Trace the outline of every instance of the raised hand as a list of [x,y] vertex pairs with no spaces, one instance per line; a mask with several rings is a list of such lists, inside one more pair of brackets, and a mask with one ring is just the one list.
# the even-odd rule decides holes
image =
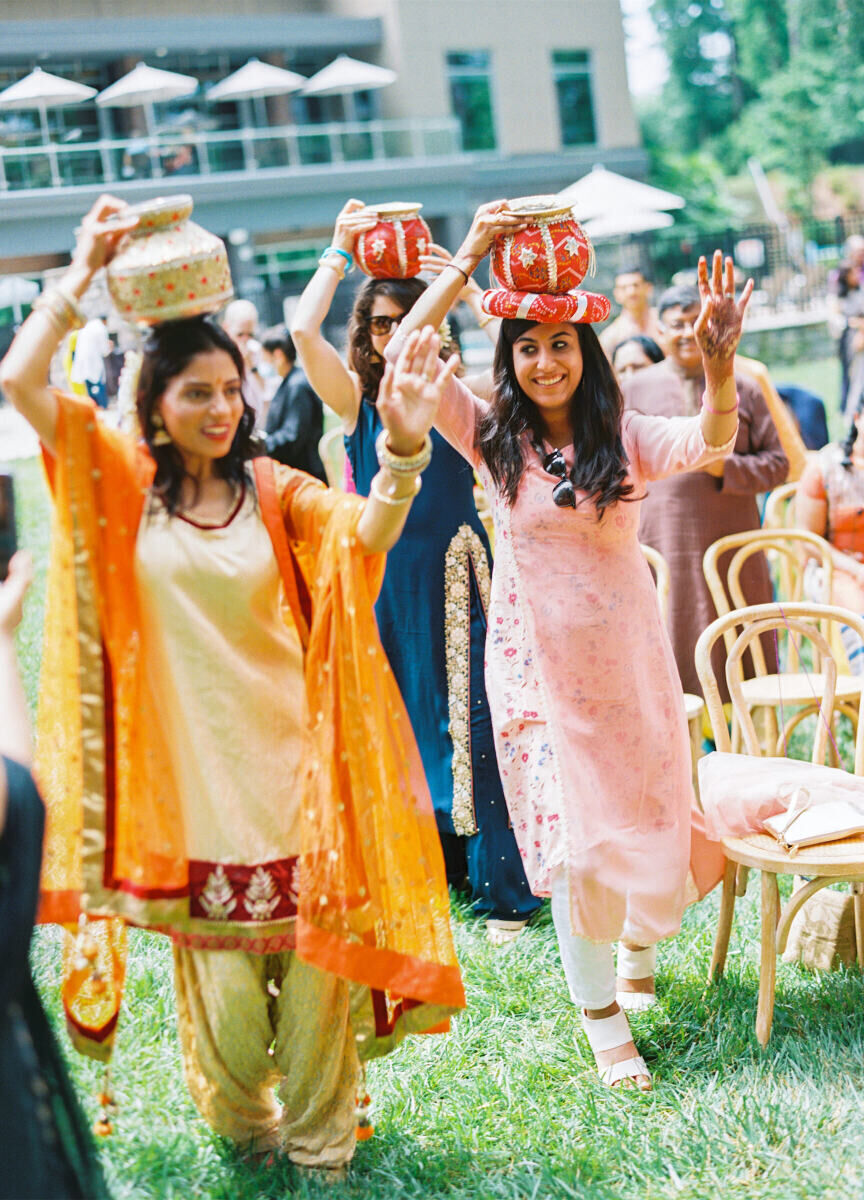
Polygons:
[[353,254],[356,238],[362,233],[372,229],[377,223],[377,216],[365,207],[362,201],[352,198],[347,201],[337,217],[331,241],[332,246]]
[[718,249],[714,253],[710,280],[706,258],[700,257],[698,268],[698,283],[701,300],[701,310],[694,328],[695,338],[702,354],[706,375],[719,368],[730,367],[741,336],[744,313],[754,286],[752,278],[748,280],[738,301],[735,300],[734,265],[731,257],[725,258],[725,271],[722,253]]
[[412,333],[408,337],[395,364],[387,367],[376,405],[387,432],[387,445],[394,453],[409,456],[418,452],[435,419],[441,398],[459,363],[458,355],[453,355],[445,365],[439,358],[440,338],[430,325]]
[[[452,263],[453,257],[446,249],[439,244],[431,243],[425,253],[419,256],[422,272],[437,276]],[[458,296],[457,302],[467,302],[473,294],[482,295],[482,288],[473,280],[469,280]]]
[[495,239],[503,234],[513,234],[527,228],[530,222],[524,215],[518,215],[508,211],[508,200],[498,200],[480,206],[476,212],[470,228],[456,256],[459,265],[468,267],[472,270],[490,250]]
[[110,262],[127,233],[137,225],[139,217],[126,215],[128,204],[119,198],[105,194],[98,199],[86,215],[76,233],[76,242],[72,264],[92,275]]

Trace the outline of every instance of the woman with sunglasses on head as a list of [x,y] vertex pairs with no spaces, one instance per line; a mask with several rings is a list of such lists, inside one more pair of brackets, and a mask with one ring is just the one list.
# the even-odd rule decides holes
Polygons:
[[[497,551],[490,609],[486,675],[499,765],[511,818],[534,894],[549,895],[567,980],[605,1082],[650,1089],[650,1072],[635,1048],[623,1008],[644,1008],[653,1000],[654,944],[678,931],[688,892],[688,867],[700,895],[719,882],[722,850],[705,840],[693,795],[687,730],[677,671],[650,572],[638,544],[639,508],[647,481],[676,472],[700,469],[730,453],[737,428],[737,395],[731,367],[751,284],[736,305],[731,261],[715,256],[712,276],[700,260],[701,312],[696,329],[708,379],[700,416],[671,420],[624,412],[620,389],[592,327],[558,314],[605,308],[599,297],[493,291],[484,298],[485,311],[528,313],[524,319],[504,319],[496,351],[494,392],[487,404],[456,378],[444,377],[435,359],[434,327],[496,238],[508,232],[506,201],[481,207],[457,256],[414,307],[386,352],[397,364],[393,385],[406,394],[437,395],[436,427],[477,470],[491,500]],[[617,980],[611,944],[619,941]]]
[[[341,495],[302,472],[252,454],[253,411],[244,396],[244,356],[226,332],[206,315],[163,322],[148,332],[137,391],[138,440],[97,421],[93,406],[48,388],[48,366],[65,332],[80,318],[78,301],[138,220],[114,197],[101,197],[82,222],[71,265],[58,285],[42,295],[0,367],[2,390],[39,434],[56,500],[40,702],[40,769],[51,814],[42,901],[45,919],[74,924],[81,914],[119,918],[172,936],[179,1030],[186,1080],[198,1109],[217,1133],[263,1156],[281,1149],[298,1166],[341,1174],[354,1153],[359,1059],[388,1051],[410,1030],[438,1028],[463,995],[449,933],[449,902],[435,824],[409,722],[377,637],[372,604],[388,550],[397,539],[423,470],[432,411],[394,396],[385,382],[379,402],[387,439],[368,499]],[[96,1009],[122,994],[122,921],[99,921],[83,937],[63,999],[79,1040],[104,1041],[117,1010],[96,1029]],[[109,961],[99,956],[107,927],[119,930]],[[101,988],[86,966],[96,960]]]
[[[390,552],[376,613],[381,639],[407,708],[423,760],[451,882],[461,888],[467,875],[476,912],[486,917],[490,940],[499,944],[517,935],[540,903],[530,892],[508,818],[496,764],[483,675],[483,662],[491,557],[487,535],[476,512],[473,469],[433,430],[431,461],[398,543]],[[369,494],[377,463],[376,444],[383,435],[378,399],[385,368],[384,351],[402,320],[426,289],[419,279],[367,279],[357,293],[348,328],[348,367],[320,332],[358,236],[377,222],[358,200],[348,200],[336,222],[332,243],[299,301],[291,331],[306,375],[316,392],[342,419],[347,453],[358,493]]]

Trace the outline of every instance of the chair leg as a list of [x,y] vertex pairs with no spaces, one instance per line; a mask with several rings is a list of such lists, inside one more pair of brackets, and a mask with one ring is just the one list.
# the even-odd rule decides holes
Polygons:
[[736,895],[736,864],[727,858],[724,871],[720,909],[708,981],[713,981],[722,974],[726,960],[732,925]]
[[762,871],[760,982],[756,1026],[757,1038],[762,1046],[766,1047],[770,1036],[773,1019],[777,956],[776,945],[776,932],[780,909],[779,891],[777,877],[769,871]]
[[737,869],[736,880],[736,896],[743,897],[746,893],[750,868],[744,865],[739,865]]
[[864,886],[860,883],[853,883],[852,888],[857,962],[860,969],[864,969]]

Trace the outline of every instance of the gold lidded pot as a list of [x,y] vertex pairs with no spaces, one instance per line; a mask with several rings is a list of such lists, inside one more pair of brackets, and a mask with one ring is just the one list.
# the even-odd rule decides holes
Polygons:
[[152,324],[218,311],[234,294],[225,244],[220,239],[189,219],[193,209],[192,196],[184,195],[152,198],[124,209],[117,220],[133,215],[139,218],[138,224],[126,237],[106,270],[108,290],[120,316],[130,323]]

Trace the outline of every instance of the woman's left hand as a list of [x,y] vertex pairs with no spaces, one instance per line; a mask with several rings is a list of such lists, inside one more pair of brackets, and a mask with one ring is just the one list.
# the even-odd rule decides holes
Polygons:
[[724,267],[722,252],[715,250],[710,280],[705,256],[700,258],[698,266],[698,283],[701,300],[701,311],[695,325],[694,334],[702,354],[706,375],[714,371],[731,372],[734,355],[741,337],[743,318],[753,287],[753,279],[748,279],[739,301],[735,301],[734,263],[731,257],[726,258]]
[[451,357],[445,365],[439,358],[440,338],[430,325],[412,333],[408,337],[395,364],[387,366],[376,406],[387,432],[387,446],[396,455],[411,456],[419,452],[435,418],[441,398],[459,363],[458,354]]

